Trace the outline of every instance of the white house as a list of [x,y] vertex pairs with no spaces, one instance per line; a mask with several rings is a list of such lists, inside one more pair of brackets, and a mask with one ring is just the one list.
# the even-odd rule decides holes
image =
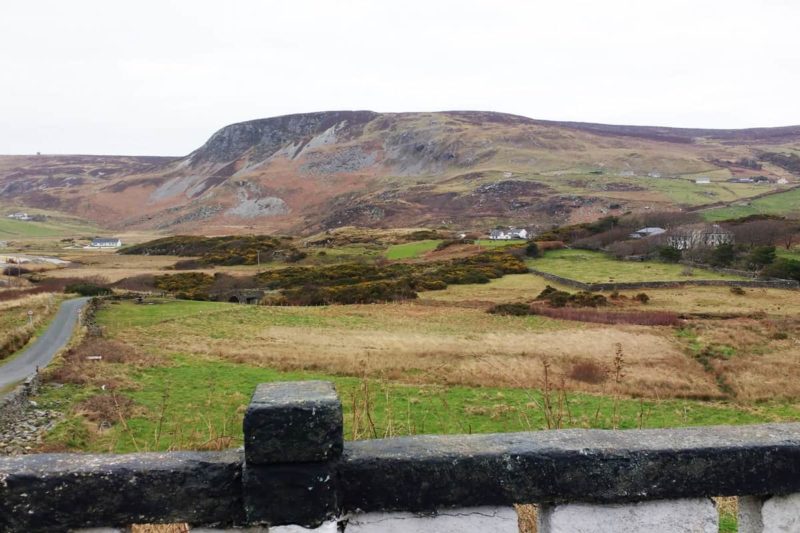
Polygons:
[[644,227],[630,234],[629,237],[633,239],[639,239],[662,234],[666,232],[665,228],[655,227]]
[[118,238],[94,238],[88,248],[118,248],[122,246],[122,241]]
[[695,179],[695,183],[698,184],[710,184],[711,182],[710,178],[706,176],[702,176]]
[[669,246],[682,250],[693,249],[703,247],[716,247],[722,244],[734,244],[734,234],[718,225],[713,225],[686,226],[672,231],[668,237],[667,242]]
[[16,213],[10,214],[6,217],[9,218],[24,221],[28,221],[32,220],[32,218],[28,213],[22,212],[18,212]]
[[779,185],[785,185],[789,183],[787,179],[782,177],[775,182]]
[[489,236],[490,240],[512,240],[517,239],[526,240],[529,234],[527,230],[523,228],[515,228],[511,227],[506,230],[496,229],[491,231]]

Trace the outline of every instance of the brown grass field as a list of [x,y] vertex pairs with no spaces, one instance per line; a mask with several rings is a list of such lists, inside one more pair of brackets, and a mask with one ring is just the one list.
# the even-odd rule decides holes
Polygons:
[[[796,337],[798,323],[794,316],[796,293],[792,291],[748,291],[745,296],[733,296],[727,288],[649,290],[651,300],[646,309],[707,311],[720,309],[755,314],[756,318],[688,319],[679,327],[593,324],[534,316],[517,317],[486,314],[491,303],[532,300],[546,284],[533,275],[513,275],[482,285],[453,286],[444,291],[422,293],[417,301],[387,304],[315,307],[257,307],[222,304],[196,304],[203,310],[138,325],[125,311],[109,315],[107,326],[114,337],[152,354],[186,354],[284,370],[320,371],[342,375],[369,376],[407,383],[536,388],[541,384],[546,361],[558,384],[568,390],[608,394],[616,347],[624,351],[625,379],[619,392],[631,397],[712,399],[732,396],[745,401],[800,398],[800,385],[794,377],[800,369],[800,351]],[[715,297],[720,305],[714,308],[709,302]],[[767,305],[768,314],[758,314]]]

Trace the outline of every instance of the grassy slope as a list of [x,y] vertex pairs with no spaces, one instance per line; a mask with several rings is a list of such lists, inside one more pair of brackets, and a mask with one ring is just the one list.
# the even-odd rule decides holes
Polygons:
[[[435,250],[436,246],[442,242],[441,240],[424,240],[390,246],[384,253],[384,257],[391,260],[415,259],[421,256],[428,252]],[[474,242],[483,248],[491,249],[494,248],[500,248],[511,245],[518,245],[524,241],[514,240],[503,241],[499,240],[480,239]]]
[[[682,275],[684,267],[680,265],[654,262],[631,262],[615,260],[602,253],[582,250],[555,250],[547,252],[542,258],[528,261],[530,267],[546,272],[556,274],[580,281],[597,283],[602,282],[670,281],[681,280],[688,280],[687,276]],[[700,269],[694,269],[693,279],[742,279],[736,277]]]
[[[86,235],[93,235],[97,228],[76,218],[58,215],[49,217],[46,221],[41,222],[31,221],[21,221],[7,218],[4,213],[0,220],[0,239],[18,239],[66,237],[76,237]],[[48,214],[44,210],[28,210],[32,214]]]
[[784,215],[800,211],[800,189],[793,190],[776,194],[754,200],[748,206],[734,206],[710,210],[703,212],[704,218],[709,221],[717,221],[743,217],[756,214],[765,214]]

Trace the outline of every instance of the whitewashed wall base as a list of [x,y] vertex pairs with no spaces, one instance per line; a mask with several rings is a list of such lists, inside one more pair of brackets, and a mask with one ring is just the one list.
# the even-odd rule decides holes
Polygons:
[[203,527],[191,527],[191,533],[268,533],[274,530],[263,527],[247,527],[232,529],[218,529]]
[[739,497],[739,533],[800,533],[800,493],[782,496],[775,496],[767,498],[749,497]]
[[538,515],[538,533],[718,533],[718,514],[713,502],[709,498],[668,500],[614,505],[572,504],[542,506]]
[[336,521],[323,524],[317,528],[313,529],[309,529],[299,526],[294,525],[270,527],[268,533],[338,533],[339,531],[337,523]]
[[518,518],[514,507],[477,507],[467,508],[442,510],[432,515],[422,515],[411,513],[368,513],[349,516],[345,533],[463,533],[470,532],[493,533],[518,533]]

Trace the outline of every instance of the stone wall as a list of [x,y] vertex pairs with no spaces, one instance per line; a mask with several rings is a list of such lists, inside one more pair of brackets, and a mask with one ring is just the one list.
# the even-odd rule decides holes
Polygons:
[[40,378],[39,374],[34,374],[18,385],[10,392],[0,397],[0,429],[20,418],[23,414],[29,402],[30,396],[36,393],[40,384]]
[[544,278],[550,281],[581,290],[597,292],[598,291],[631,290],[647,289],[670,288],[688,286],[713,286],[755,288],[796,289],[800,288],[800,283],[793,280],[768,279],[735,281],[729,280],[714,280],[692,279],[673,281],[616,282],[602,283],[586,283],[530,268],[531,273]]
[[486,435],[432,435],[350,442],[342,440],[342,406],[331,383],[314,381],[259,385],[244,418],[244,449],[221,452],[183,452],[113,455],[47,454],[0,458],[0,530],[6,532],[57,532],[101,526],[122,527],[130,523],[187,522],[201,532],[237,526],[267,528],[273,533],[296,533],[313,527],[322,533],[409,533],[482,531],[511,533],[518,531],[514,503],[539,503],[538,533],[575,532],[717,532],[718,517],[710,496],[743,496],[741,532],[794,531],[800,508],[800,423],[662,430],[566,430]]

